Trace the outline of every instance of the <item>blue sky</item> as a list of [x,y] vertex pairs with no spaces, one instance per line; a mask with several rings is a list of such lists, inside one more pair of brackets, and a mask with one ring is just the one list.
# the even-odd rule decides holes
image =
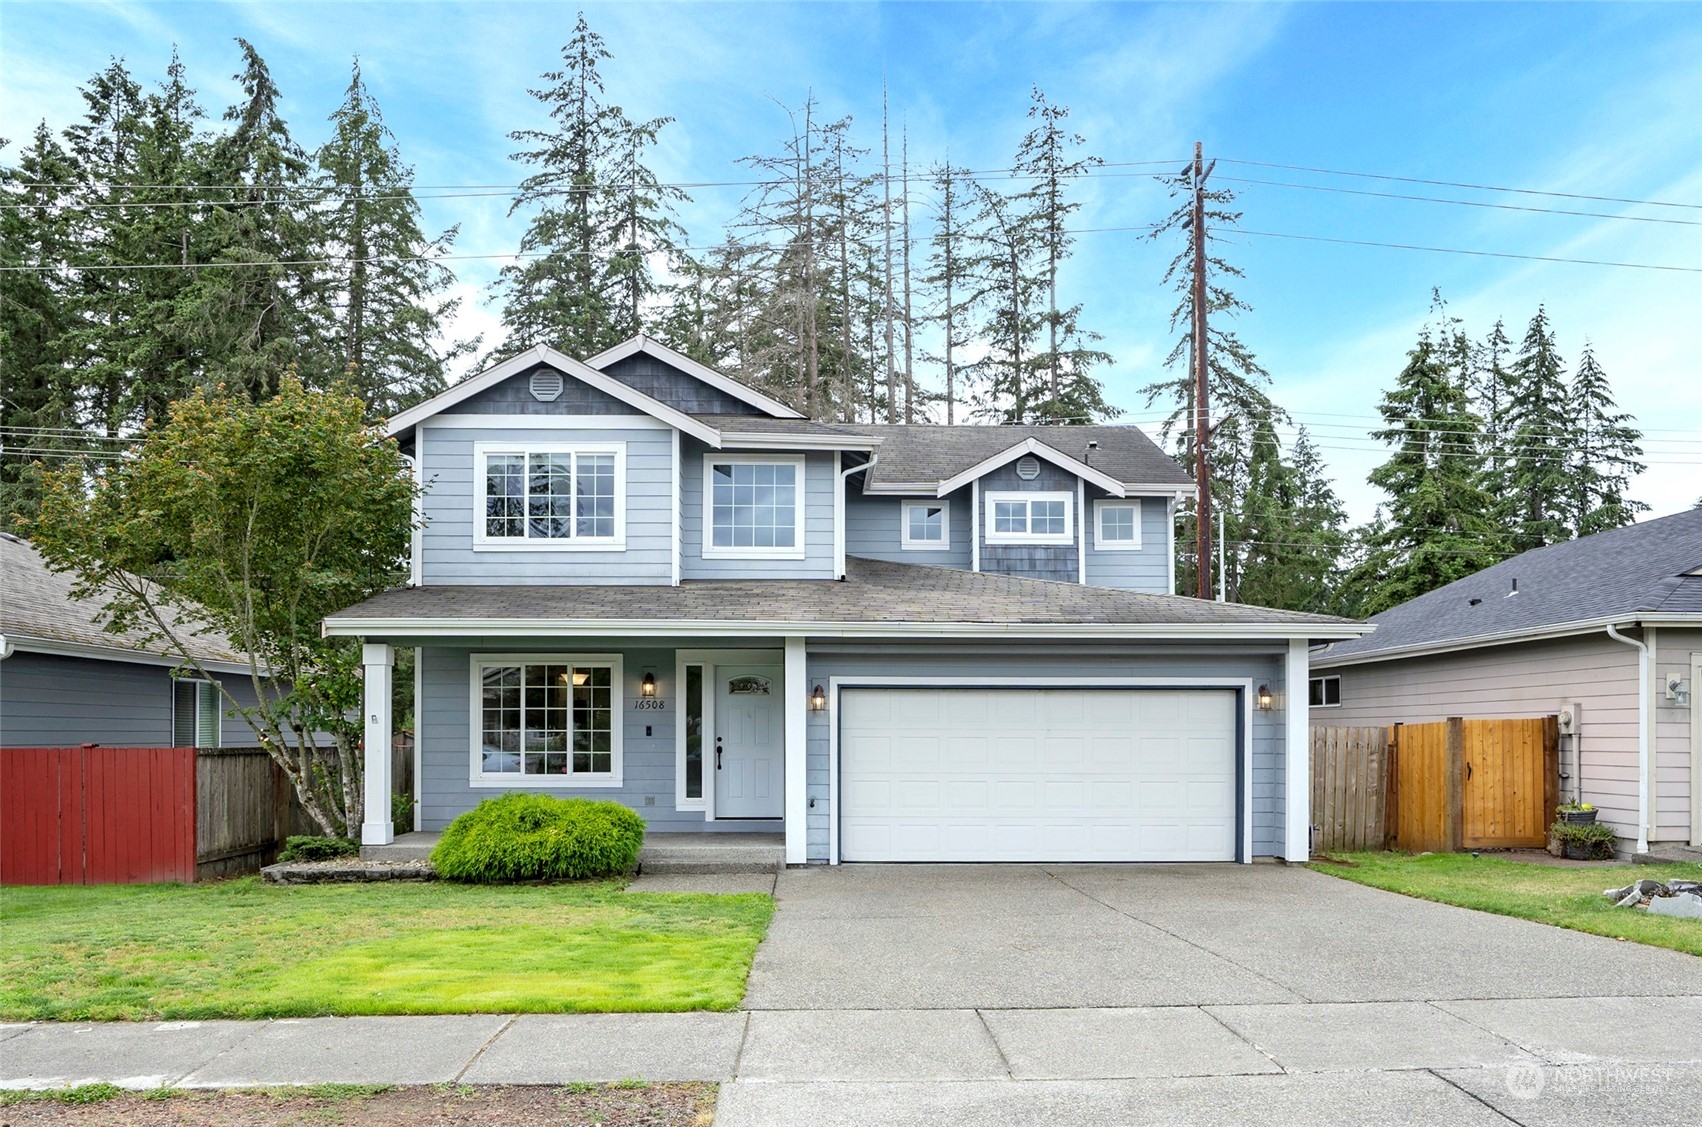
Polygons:
[[[617,56],[604,70],[611,97],[636,116],[674,116],[656,161],[664,178],[696,182],[744,179],[737,157],[775,150],[787,124],[782,109],[813,91],[829,116],[854,115],[863,144],[877,145],[883,75],[917,164],[944,157],[979,169],[1007,164],[1021,133],[1031,83],[1068,106],[1092,150],[1111,163],[1181,159],[1197,139],[1220,158],[1630,199],[1702,203],[1702,7],[1694,4],[997,5],[965,4],[590,4],[586,13]],[[1702,496],[1702,274],[1520,261],[1243,235],[1229,253],[1247,272],[1240,332],[1274,376],[1276,398],[1313,429],[1355,519],[1367,518],[1380,495],[1363,481],[1382,449],[1365,437],[1380,392],[1399,369],[1435,284],[1475,335],[1503,315],[1515,340],[1539,303],[1547,303],[1569,359],[1587,336],[1646,434],[1650,466],[1635,492],[1662,515]],[[422,185],[514,184],[507,132],[541,122],[526,88],[555,63],[576,11],[564,4],[266,3],[34,3],[0,2],[0,136],[25,136],[38,118],[60,126],[80,112],[75,87],[115,54],[152,80],[176,42],[209,110],[235,100],[236,36],[250,38],[272,66],[298,139],[318,143],[356,55]],[[1601,213],[1617,218],[1566,216],[1237,183],[1248,230],[1507,253],[1702,267],[1702,227],[1635,221],[1624,216],[1702,221],[1702,211],[1416,185],[1223,163],[1215,175]],[[1124,232],[1083,234],[1063,285],[1119,362],[1107,374],[1109,397],[1139,423],[1154,418],[1137,393],[1168,348],[1169,295],[1157,282],[1171,251]],[[1135,169],[1084,183],[1081,228],[1150,224],[1168,208],[1163,191]],[[427,199],[430,222],[461,225],[461,253],[513,251],[521,225],[500,197]],[[699,241],[713,236],[738,207],[738,189],[701,189],[680,217]],[[483,291],[500,261],[458,263],[466,306],[461,331],[496,333]]]

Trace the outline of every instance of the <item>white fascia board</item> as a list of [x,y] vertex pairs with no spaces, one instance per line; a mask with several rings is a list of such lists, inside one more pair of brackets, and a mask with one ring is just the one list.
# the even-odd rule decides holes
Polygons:
[[1194,497],[1196,490],[1192,483],[1184,484],[1168,484],[1124,483],[1125,496],[1131,497],[1140,496],[1152,496],[1168,498],[1184,499]]
[[740,432],[725,430],[721,432],[721,448],[728,450],[789,450],[872,451],[883,441],[879,438],[852,438],[845,436],[804,434],[798,435]]
[[591,368],[600,369],[641,352],[660,360],[745,403],[763,410],[775,417],[804,419],[808,415],[718,372],[646,336],[638,335],[585,361]]
[[439,395],[394,416],[387,422],[386,433],[394,437],[482,391],[537,364],[545,364],[594,388],[713,447],[721,445],[719,432],[694,418],[548,346],[540,345],[457,384]]
[[321,630],[326,636],[555,637],[566,635],[640,637],[772,637],[790,635],[837,638],[1052,638],[1059,639],[1106,638],[1152,640],[1245,640],[1279,638],[1340,639],[1355,637],[1364,632],[1361,624],[1204,624],[1191,626],[1171,624],[1035,624],[843,622],[620,619],[402,619],[349,617],[326,622]]
[[[93,645],[7,634],[6,638],[14,651],[56,656],[173,668],[186,665],[185,661],[174,656],[121,648],[110,648]],[[204,658],[199,660],[200,667],[209,671],[230,674],[248,675],[252,671],[246,664]]]
[[1449,653],[1596,633],[1609,625],[1630,626],[1662,626],[1693,627],[1702,626],[1702,614],[1673,614],[1657,615],[1632,613],[1577,621],[1540,628],[1529,628],[1426,643],[1359,654],[1350,654],[1333,657],[1327,653],[1315,654],[1311,662],[1314,668],[1333,668],[1418,657],[1444,655]]
[[1029,437],[1008,449],[985,460],[938,484],[936,496],[942,497],[1000,467],[1029,454],[1046,459],[1119,498],[1127,495],[1124,484],[1104,472],[1059,451],[1033,437]]

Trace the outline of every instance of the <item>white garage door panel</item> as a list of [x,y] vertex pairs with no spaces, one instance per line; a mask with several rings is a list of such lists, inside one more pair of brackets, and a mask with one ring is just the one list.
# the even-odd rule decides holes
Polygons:
[[1236,693],[1226,690],[905,689],[845,688],[840,694],[840,854],[847,861],[1223,861],[1236,859]]

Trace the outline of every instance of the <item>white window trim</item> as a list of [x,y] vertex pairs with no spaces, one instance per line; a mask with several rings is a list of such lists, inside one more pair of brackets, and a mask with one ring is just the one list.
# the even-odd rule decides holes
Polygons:
[[[201,748],[196,739],[197,732],[191,732],[187,744],[179,739],[180,734],[176,729],[176,686],[180,684],[207,685],[213,690],[210,695],[213,707],[213,742],[210,746],[212,750],[224,747],[222,726],[224,716],[223,699],[219,692],[218,683],[210,679],[190,677],[173,677],[172,681],[171,713],[173,727],[172,736],[173,746]],[[197,687],[195,705],[196,713],[194,725],[198,732],[200,722],[201,690]]]
[[707,812],[708,795],[713,783],[709,758],[703,759],[702,794],[696,798],[687,797],[686,790],[687,733],[687,706],[686,683],[688,666],[698,666],[701,672],[703,727],[701,738],[707,742],[713,739],[714,724],[713,683],[714,667],[711,661],[689,656],[685,651],[676,651],[675,708],[675,777],[676,787],[675,810],[679,812]]
[[[1143,507],[1140,499],[1124,500],[1107,500],[1101,499],[1094,502],[1094,547],[1096,551],[1142,551],[1142,525]],[[1133,509],[1134,518],[1133,526],[1134,534],[1133,540],[1109,540],[1104,537],[1103,514],[1113,508]]]
[[[901,502],[900,511],[901,549],[915,551],[947,551],[951,549],[951,507],[948,499],[909,499]],[[911,539],[910,511],[915,508],[939,508],[941,513],[942,539],[935,541]]]
[[[1013,491],[989,492],[982,494],[985,535],[985,543],[993,545],[1045,544],[1070,544],[1074,543],[1075,513],[1074,496],[1071,492]],[[996,532],[996,513],[999,502],[1063,501],[1064,505],[1064,531],[1059,534],[1044,534]]]
[[[1308,702],[1310,708],[1338,708],[1342,707],[1341,703],[1340,674],[1330,674],[1310,677],[1308,683]],[[1337,700],[1334,704],[1324,703],[1314,705],[1310,703],[1310,687],[1313,682],[1325,683],[1334,679],[1337,683]]]
[[[473,470],[471,483],[474,551],[569,552],[625,551],[627,498],[626,443],[479,442],[473,445]],[[544,454],[613,455],[615,486],[615,533],[613,538],[531,538],[490,537],[486,534],[485,487],[487,455],[519,455]]]
[[[803,455],[746,453],[711,453],[704,456],[701,481],[702,516],[700,534],[700,552],[703,559],[727,559],[801,560],[806,558],[806,460]],[[713,546],[713,468],[716,464],[739,465],[770,464],[785,464],[796,466],[796,493],[794,511],[794,546],[790,548],[757,546],[749,547]]]
[[[469,660],[469,786],[478,789],[531,789],[554,790],[610,789],[624,786],[623,752],[626,690],[622,654],[499,653],[495,654],[474,653]],[[569,754],[569,774],[560,776],[486,773],[482,769],[482,670],[490,667],[529,664],[606,665],[611,667],[611,770],[609,774],[577,775],[571,773],[571,750]]]

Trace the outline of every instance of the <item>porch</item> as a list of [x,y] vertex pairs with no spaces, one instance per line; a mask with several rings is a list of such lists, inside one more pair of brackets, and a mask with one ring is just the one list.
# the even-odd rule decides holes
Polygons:
[[[710,833],[666,832],[647,834],[639,856],[639,872],[649,874],[773,873],[785,867],[785,838],[783,832],[763,833]],[[441,837],[441,831],[416,831],[397,835],[390,844],[361,846],[361,859],[392,862],[426,860]]]

